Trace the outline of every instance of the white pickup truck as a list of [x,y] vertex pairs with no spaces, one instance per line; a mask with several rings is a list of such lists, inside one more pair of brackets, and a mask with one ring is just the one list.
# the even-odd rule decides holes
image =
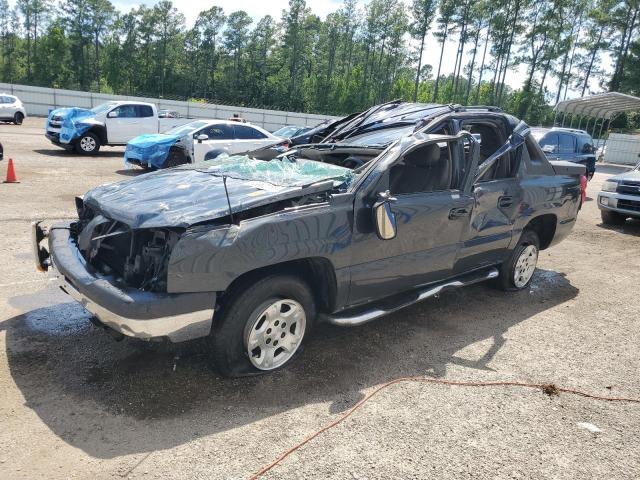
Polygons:
[[78,153],[88,155],[96,154],[102,146],[126,145],[128,141],[142,134],[159,133],[191,121],[185,118],[159,118],[156,105],[149,103],[130,101],[110,101],[90,109],[74,108],[62,108],[54,110],[50,113],[46,123],[45,136],[54,144],[69,150],[75,149]]

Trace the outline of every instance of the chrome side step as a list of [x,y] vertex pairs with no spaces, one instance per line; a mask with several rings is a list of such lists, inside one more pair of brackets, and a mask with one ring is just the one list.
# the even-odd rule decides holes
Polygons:
[[375,307],[359,311],[356,313],[325,315],[323,319],[334,325],[341,326],[357,326],[387,315],[436,295],[448,289],[463,287],[498,277],[499,273],[497,268],[493,267],[489,269],[464,275],[460,277],[438,284],[429,286],[414,293],[411,299],[406,299],[406,297],[396,305],[385,307]]

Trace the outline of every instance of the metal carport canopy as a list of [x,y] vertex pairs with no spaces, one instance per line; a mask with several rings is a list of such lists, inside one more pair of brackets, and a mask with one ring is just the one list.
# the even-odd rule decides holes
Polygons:
[[602,118],[610,120],[615,116],[621,113],[629,111],[640,110],[640,98],[617,92],[609,92],[576,99],[566,100],[559,102],[555,107],[556,115],[560,113],[567,114],[580,115],[589,117]]

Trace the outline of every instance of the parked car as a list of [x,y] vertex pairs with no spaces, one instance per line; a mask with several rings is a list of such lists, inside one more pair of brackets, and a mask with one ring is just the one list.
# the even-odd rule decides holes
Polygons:
[[274,135],[283,139],[287,139],[289,138],[298,136],[312,129],[309,127],[304,127],[289,125],[290,126],[285,126],[273,132],[273,136]]
[[496,110],[442,107],[441,113],[381,151],[377,146],[347,143],[299,146],[268,162],[242,155],[155,172],[119,183],[97,187],[76,200],[79,220],[56,224],[48,232],[37,223],[33,225],[34,251],[38,269],[53,268],[63,289],[97,317],[96,321],[117,335],[176,341],[207,337],[215,364],[224,375],[237,376],[274,370],[290,363],[317,322],[324,321],[345,327],[363,324],[449,289],[492,279],[504,290],[525,290],[533,277],[539,252],[566,238],[575,223],[581,201],[584,166],[566,162],[549,162],[524,123]]
[[156,134],[144,135],[137,137],[128,142],[125,152],[125,159],[127,163],[133,164],[149,168],[166,168],[198,161],[211,160],[222,154],[231,154],[243,152],[279,142],[280,138],[255,125],[235,121],[215,120],[197,120],[170,130],[163,134]]
[[102,146],[126,145],[128,141],[142,134],[158,133],[191,121],[187,119],[159,118],[156,106],[151,103],[127,101],[112,101],[97,106],[89,110],[80,108],[62,108],[51,111],[46,122],[45,135],[53,144],[69,150],[75,149],[79,154],[90,155],[97,154]]
[[12,122],[17,125],[21,125],[27,114],[24,106],[17,96],[1,93],[0,94],[0,121],[5,121]]
[[640,218],[640,163],[638,163],[633,170],[611,177],[604,182],[602,188],[598,195],[598,205],[601,213],[602,223],[610,225],[621,225],[625,223],[628,218]]
[[158,117],[161,118],[182,118],[182,116],[179,112],[165,109],[162,109],[158,111]]
[[595,172],[596,156],[596,152],[593,139],[586,131],[575,129],[554,127],[550,129],[542,128],[536,128],[532,129],[532,134],[536,139],[547,156],[551,160],[563,160],[582,164],[586,167],[588,174],[588,179],[592,178]]
[[0,142],[0,160],[1,162],[4,158],[4,153],[2,144]]

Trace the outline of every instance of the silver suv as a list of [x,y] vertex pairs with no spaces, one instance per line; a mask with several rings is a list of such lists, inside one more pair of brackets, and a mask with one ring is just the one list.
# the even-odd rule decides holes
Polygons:
[[26,117],[26,111],[23,104],[16,96],[2,93],[0,93],[0,121],[7,121],[15,123],[16,125],[20,125]]
[[598,206],[600,210],[603,223],[613,225],[620,225],[624,224],[627,218],[640,218],[640,163],[638,163],[633,170],[628,172],[611,177],[604,182],[602,188],[598,195]]

